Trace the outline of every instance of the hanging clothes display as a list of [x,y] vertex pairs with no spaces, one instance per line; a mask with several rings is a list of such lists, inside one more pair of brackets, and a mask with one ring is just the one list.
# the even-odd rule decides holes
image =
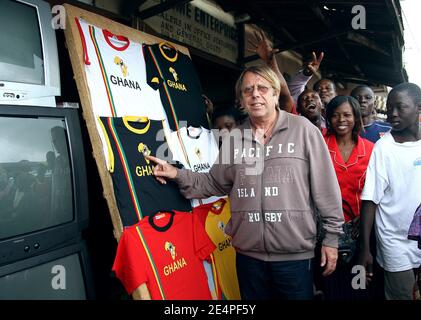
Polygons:
[[[102,29],[88,23],[80,18],[74,18],[78,28],[83,50],[84,69],[89,89],[92,111],[96,119],[100,116],[112,117],[133,116],[140,116],[155,120],[165,120],[163,128],[167,129],[167,117],[161,102],[159,91],[151,87],[151,82],[147,82],[145,61],[143,53],[142,44],[132,41],[126,37],[113,34],[106,29]],[[97,120],[96,127],[102,143],[105,159],[109,167],[109,162],[105,138]]]
[[[200,83],[191,59],[169,43],[146,44],[134,41],[130,37],[113,33],[105,28],[100,28],[77,16],[72,22],[76,24],[81,42],[83,55],[82,79],[87,90],[84,96],[84,110],[86,103],[93,114],[107,168],[111,175],[112,185],[120,219],[124,230],[120,238],[113,269],[130,294],[145,283],[152,299],[189,299],[234,298],[235,294],[219,284],[217,277],[224,276],[215,270],[221,257],[215,258],[213,254],[218,240],[206,231],[211,220],[211,208],[205,213],[191,214],[192,205],[213,202],[219,198],[213,197],[200,202],[196,200],[189,201],[182,196],[176,183],[169,181],[165,184],[158,182],[153,173],[153,164],[145,156],[152,155],[177,165],[182,165],[196,172],[208,172],[218,155],[218,146],[210,130]],[[214,265],[214,274],[207,275],[204,266]],[[126,30],[130,36],[128,29],[117,27],[113,30]],[[89,130],[95,124],[90,119]],[[218,212],[221,218],[226,216]]]

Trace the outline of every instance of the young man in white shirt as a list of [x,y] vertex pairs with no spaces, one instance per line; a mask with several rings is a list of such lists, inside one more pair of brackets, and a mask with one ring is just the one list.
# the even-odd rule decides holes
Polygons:
[[359,264],[366,268],[367,278],[370,279],[373,275],[372,269],[373,261],[370,251],[370,232],[375,219],[375,227],[377,242],[377,261],[384,270],[385,290],[386,300],[412,300],[415,281],[414,271],[421,265],[421,252],[417,247],[417,243],[407,239],[408,230],[415,210],[419,204],[421,197],[421,132],[418,119],[421,108],[421,90],[417,85],[410,83],[404,83],[395,87],[389,94],[387,102],[387,109],[388,121],[392,126],[392,130],[384,135],[384,139],[380,139],[375,146],[369,164],[364,189],[361,197],[363,201],[362,207]]

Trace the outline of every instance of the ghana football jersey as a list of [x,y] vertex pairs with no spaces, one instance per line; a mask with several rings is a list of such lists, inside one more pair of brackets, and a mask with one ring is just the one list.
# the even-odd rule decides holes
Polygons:
[[94,116],[120,117],[125,116],[141,116],[156,120],[166,119],[166,115],[160,99],[160,93],[152,88],[146,77],[146,66],[141,44],[130,40],[126,37],[115,35],[108,31],[89,24],[82,19],[75,18],[81,38],[84,53],[85,69]]
[[225,234],[225,227],[231,217],[230,205],[228,198],[222,198],[211,204],[204,204],[193,209],[193,215],[196,215],[204,226],[208,235],[216,247],[212,255],[213,257],[213,264],[217,274],[214,277],[219,284],[221,292],[220,296],[224,299],[233,300],[237,300],[241,299],[237,277],[236,268],[236,255],[235,250],[232,246],[231,242],[232,238]]
[[131,293],[142,284],[145,283],[153,300],[164,300],[168,299],[179,300],[207,300],[211,299],[203,264],[204,259],[208,257],[215,248],[197,217],[189,213],[175,211],[159,213],[144,218],[137,224],[125,229],[120,239],[114,263],[113,270],[121,281],[128,293]]
[[[208,129],[209,125],[206,115],[206,109],[199,80],[190,57],[180,52],[168,43],[161,43],[152,45],[143,45],[148,79],[160,79],[158,87],[161,94],[161,99],[168,118],[170,128],[176,131],[180,127],[188,125],[196,127],[202,126]],[[183,121],[187,124],[180,125],[179,121]]]
[[135,224],[143,218],[160,210],[170,210],[191,211],[190,202],[182,196],[176,183],[170,181],[165,184],[159,183],[153,174],[153,163],[146,159],[143,155],[154,155],[172,162],[172,155],[166,143],[162,128],[161,121],[155,121],[147,118],[127,117],[118,118],[106,117],[99,117],[107,142],[110,162],[109,170],[112,175],[115,196],[123,225],[128,226]]
[[[193,171],[194,172],[208,172],[217,158],[219,152],[217,143],[211,130],[201,127],[197,128],[189,126],[180,128],[178,131],[173,131],[170,135],[170,147],[172,151],[174,159],[182,163],[184,167]],[[191,199],[193,208],[198,205],[213,202],[219,199],[219,197],[212,197],[205,199]]]
[[[92,110],[95,117],[102,116],[113,117],[120,116],[144,116],[154,120],[166,120],[166,114],[160,99],[160,93],[151,87],[147,80],[145,61],[141,44],[130,40],[126,37],[113,34],[107,30],[96,27],[79,18],[75,18],[81,39],[84,54],[85,72],[88,84]],[[105,138],[97,120],[96,127],[102,143],[104,156],[109,167],[109,162]]]

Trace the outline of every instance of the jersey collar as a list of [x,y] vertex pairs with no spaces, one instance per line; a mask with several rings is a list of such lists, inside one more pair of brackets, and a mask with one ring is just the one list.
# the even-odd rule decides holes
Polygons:
[[[105,29],[103,29],[103,34],[105,39],[109,46],[118,51],[124,51],[130,44],[130,40],[126,37],[114,34]],[[111,40],[116,40],[120,42],[122,42],[122,46],[117,46],[111,42],[113,41]]]
[[[124,124],[127,129],[132,132],[138,134],[144,134],[149,130],[150,126],[151,123],[149,118],[145,117],[126,116],[122,118]],[[146,123],[145,127],[141,129],[133,127],[130,123],[131,122],[142,123]]]
[[[164,58],[171,62],[175,62],[177,60],[178,56],[178,52],[176,48],[170,44],[166,42],[163,42],[159,43],[159,49]],[[172,57],[167,54],[172,53],[173,55],[173,57]],[[168,48],[170,49],[169,52],[167,52],[169,51],[164,49]],[[167,48],[164,48],[165,47]]]

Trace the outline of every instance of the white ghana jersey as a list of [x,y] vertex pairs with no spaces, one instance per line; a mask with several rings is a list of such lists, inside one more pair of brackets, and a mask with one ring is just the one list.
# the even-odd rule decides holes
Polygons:
[[161,120],[166,119],[165,111],[161,103],[159,91],[153,89],[147,81],[145,61],[141,44],[134,42],[123,36],[114,35],[108,31],[89,24],[82,19],[78,19],[77,22],[84,50],[85,70],[88,82],[92,105],[95,116],[117,117],[128,116],[134,116],[147,117],[153,120]]
[[109,161],[107,143],[97,118],[103,116],[110,117],[135,116],[146,117],[152,120],[163,120],[164,127],[167,131],[167,118],[161,102],[159,91],[152,88],[146,80],[146,67],[143,53],[142,44],[134,42],[123,36],[114,35],[108,31],[89,24],[81,18],[75,18],[81,38],[84,55],[85,68],[92,108],[96,121],[96,126],[102,143],[104,156],[108,167]]
[[[185,168],[192,170],[194,172],[208,172],[217,158],[219,152],[218,145],[212,132],[204,127],[197,128],[189,126],[191,127],[183,127],[178,130],[171,133],[171,142],[170,147],[172,150],[174,160],[181,162]],[[210,203],[219,199],[219,197],[210,197],[210,198],[198,200],[193,198],[192,202],[192,206],[195,207],[201,204]]]

